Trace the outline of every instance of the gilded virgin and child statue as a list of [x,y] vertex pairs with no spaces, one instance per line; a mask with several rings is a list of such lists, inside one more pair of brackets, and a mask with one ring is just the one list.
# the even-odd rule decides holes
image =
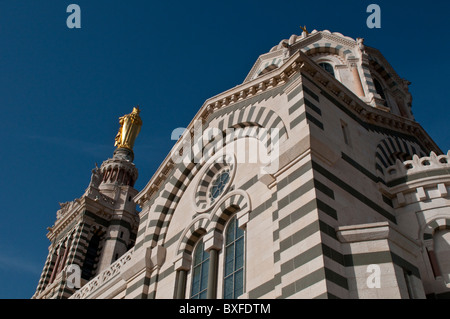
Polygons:
[[126,148],[132,150],[136,139],[140,131],[142,125],[142,121],[139,115],[140,111],[139,106],[134,107],[132,112],[119,118],[119,122],[120,126],[119,130],[115,138],[115,142],[114,146],[117,146],[117,148]]

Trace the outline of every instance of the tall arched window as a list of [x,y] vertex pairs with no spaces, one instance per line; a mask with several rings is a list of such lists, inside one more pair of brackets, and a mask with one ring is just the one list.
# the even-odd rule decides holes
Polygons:
[[84,279],[88,280],[92,278],[94,274],[94,269],[97,262],[96,259],[98,254],[99,246],[101,240],[100,231],[97,231],[97,232],[93,234],[86,251],[84,263],[83,264],[81,277]]
[[196,246],[194,250],[194,256],[193,260],[191,294],[191,299],[206,299],[207,295],[208,281],[209,259],[209,253],[204,250],[204,246],[203,239],[200,239]]
[[384,92],[384,90],[381,84],[378,80],[374,78],[373,81],[376,91],[381,97],[384,101],[384,104],[387,108],[388,106],[386,96]]
[[318,64],[320,65],[318,66],[320,66],[326,71],[334,77],[335,77],[334,69],[332,65],[330,63],[322,62]]
[[238,227],[238,223],[236,217],[233,217],[228,224],[225,235],[224,280],[224,293],[223,295],[225,299],[234,299],[240,296],[244,290],[244,253],[245,245],[244,231]]

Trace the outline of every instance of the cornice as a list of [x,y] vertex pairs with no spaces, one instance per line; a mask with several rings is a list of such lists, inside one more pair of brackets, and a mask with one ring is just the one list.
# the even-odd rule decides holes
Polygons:
[[[358,97],[354,93],[312,61],[306,54],[298,50],[280,67],[264,75],[232,88],[206,100],[188,126],[185,134],[193,134],[194,122],[200,120],[205,123],[210,116],[217,111],[228,107],[238,102],[257,95],[287,83],[299,72],[315,80],[317,86],[335,99],[354,115],[364,122],[401,133],[416,136],[427,148],[441,152],[439,148],[420,125],[416,122],[373,107],[367,104]],[[134,198],[135,202],[142,207],[149,200],[154,196],[175,165],[171,158],[172,152],[177,149],[182,137],[175,144],[146,186]]]
[[[112,207],[107,207],[103,205],[98,203],[98,199],[94,199],[87,196],[82,196],[84,197],[78,198],[73,201],[74,205],[66,212],[56,221],[54,226],[48,228],[49,232],[48,231],[47,236],[51,242],[61,233],[66,229],[66,227],[82,214],[85,210],[92,211],[94,210],[96,214],[106,219],[111,219],[112,215],[113,209]],[[108,196],[102,195],[106,197]]]
[[65,212],[63,216],[55,222],[55,225],[47,228],[50,231],[46,234],[48,238],[52,243],[55,238],[57,238],[60,233],[63,232],[68,225],[83,212],[84,208],[82,202],[81,204],[81,199],[77,199],[73,201],[76,203],[76,206],[71,208],[68,212]]
[[[331,95],[336,99],[361,120],[366,123],[374,125],[378,127],[396,131],[403,134],[415,136],[423,143],[425,147],[438,153],[443,153],[418,122],[391,113],[385,110],[370,106],[359,98],[349,89],[321,68],[311,61],[313,63],[305,63],[302,69],[311,77],[316,80],[317,85],[324,91]],[[305,61],[309,58],[305,56]]]
[[355,47],[356,43],[356,40],[350,37],[349,37],[337,32],[333,32],[333,33],[327,30],[320,32],[323,38],[325,38],[336,42],[351,48]]

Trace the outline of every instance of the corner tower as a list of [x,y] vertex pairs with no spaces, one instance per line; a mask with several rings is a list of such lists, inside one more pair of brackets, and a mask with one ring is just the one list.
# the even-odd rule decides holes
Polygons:
[[134,245],[139,221],[138,213],[133,197],[139,192],[133,187],[138,177],[138,171],[133,162],[134,158],[133,145],[142,125],[139,108],[135,107],[132,112],[119,118],[120,127],[115,140],[116,149],[113,153],[113,157],[103,162],[100,168],[96,165],[92,172],[90,183],[82,196],[72,202],[60,203],[61,209],[57,211],[55,224],[49,228],[47,236],[51,242],[47,259],[42,272],[34,298],[69,298],[74,292],[76,287],[71,288],[67,281],[68,267],[74,265],[79,266],[81,278],[79,286],[82,286],[102,270],[108,267]]

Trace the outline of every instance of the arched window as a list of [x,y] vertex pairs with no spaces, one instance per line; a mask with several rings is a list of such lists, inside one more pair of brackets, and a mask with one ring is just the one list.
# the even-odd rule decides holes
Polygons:
[[381,84],[378,80],[374,78],[373,81],[376,91],[381,97],[384,101],[384,105],[387,107],[388,107],[386,96],[383,88]]
[[206,299],[207,295],[208,282],[209,260],[209,253],[204,250],[204,246],[203,239],[200,239],[196,246],[194,250],[194,254],[192,270],[191,299]]
[[97,231],[97,232],[93,234],[86,251],[84,263],[83,264],[81,277],[84,279],[88,280],[92,278],[94,274],[94,270],[97,262],[96,259],[98,256],[98,252],[101,239],[100,231]]
[[243,294],[245,290],[245,231],[238,227],[238,221],[235,215],[229,219],[223,232],[220,232],[216,229],[213,237],[205,239],[205,236],[197,240],[192,252],[192,262],[189,270],[185,267],[177,269],[176,281],[174,289],[174,296],[177,300],[185,298],[185,291],[190,291],[189,297],[192,299],[214,299],[218,297],[226,299],[233,299],[237,298]]
[[335,77],[334,69],[332,65],[330,63],[322,62],[318,64],[320,65],[318,66],[320,66],[326,71],[334,77]]
[[225,241],[224,274],[223,285],[224,289],[224,293],[223,295],[225,299],[234,299],[240,296],[244,290],[244,250],[245,246],[244,231],[238,227],[238,223],[236,217],[233,217],[228,224],[225,235]]

